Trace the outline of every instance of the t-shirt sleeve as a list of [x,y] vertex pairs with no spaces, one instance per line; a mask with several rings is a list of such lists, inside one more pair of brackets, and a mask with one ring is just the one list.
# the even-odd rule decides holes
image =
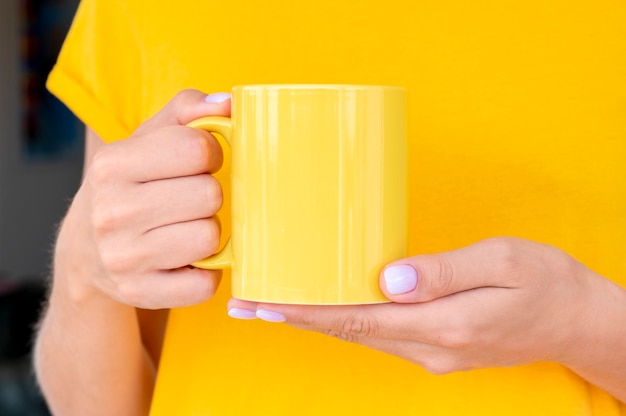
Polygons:
[[48,89],[71,109],[75,115],[107,142],[118,140],[129,136],[141,121],[140,117],[141,59],[137,22],[127,11],[123,0],[83,0],[80,4],[57,61],[49,76],[47,83]]

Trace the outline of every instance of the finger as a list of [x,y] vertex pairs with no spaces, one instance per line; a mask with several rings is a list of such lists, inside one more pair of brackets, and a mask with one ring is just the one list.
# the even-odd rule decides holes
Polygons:
[[396,338],[400,339],[407,334],[401,329],[396,329],[394,322],[399,315],[397,310],[410,305],[396,305],[390,304],[368,305],[330,306],[304,305],[270,304],[246,301],[241,299],[231,298],[227,305],[229,315],[238,318],[230,313],[233,309],[240,311],[254,311],[259,319],[274,322],[285,322],[293,326],[327,333],[332,331],[356,338],[365,337]]
[[208,95],[200,91],[192,89],[187,89],[180,92],[175,96],[158,112],[144,123],[136,130],[136,134],[145,134],[161,127],[172,125],[185,125],[196,119],[201,117],[214,115],[221,116],[230,116],[231,102],[229,94],[221,93]]
[[221,278],[221,271],[214,271],[191,268],[181,268],[175,270],[158,272],[150,275],[141,275],[124,283],[118,287],[113,295],[118,301],[137,307],[145,309],[156,309],[188,306],[201,303],[211,298],[219,285]]
[[218,212],[222,205],[222,191],[219,181],[210,175],[206,174],[148,182],[137,185],[134,190],[136,197],[134,201],[136,207],[130,210],[129,216],[133,221],[138,222],[137,226],[146,231],[158,227],[183,222],[212,217]]
[[[388,307],[394,304],[341,306],[290,305],[282,304],[268,304],[245,301],[232,298],[227,305],[229,311],[233,309],[255,311],[257,316],[261,319],[273,322],[286,322],[291,325],[321,331],[335,331],[339,333],[349,334],[354,337],[398,337],[406,335],[397,328],[394,322],[399,315]],[[410,305],[393,305],[397,308]]]
[[187,266],[197,260],[205,258],[216,252],[219,246],[220,224],[216,219],[210,218],[168,225],[151,230],[142,237],[139,242],[142,252],[135,256],[139,258],[144,258],[147,266],[153,269],[166,270]]
[[228,309],[236,307],[239,308],[255,310],[259,302],[255,302],[243,300],[235,298],[230,298],[227,304]]
[[240,319],[248,320],[257,318],[256,314],[257,302],[246,301],[234,298],[230,298],[227,304],[227,312],[229,316],[233,318]]
[[103,182],[118,178],[130,179],[140,182],[207,172],[212,173],[220,169],[222,162],[222,150],[213,136],[208,132],[185,127],[186,124],[200,117],[211,115],[230,116],[230,95],[221,93],[208,96],[198,90],[184,90],[173,99],[158,113],[139,127],[129,139],[106,146],[99,151],[90,167],[90,180]]
[[455,348],[473,337],[485,337],[493,328],[481,326],[485,316],[491,316],[494,310],[500,310],[510,303],[515,295],[511,289],[488,287],[462,292],[429,302],[409,304],[392,303],[375,305],[326,306],[271,304],[256,304],[232,299],[227,307],[254,310],[258,318],[274,322],[285,322],[291,325],[318,331],[332,331],[359,338],[364,337],[413,341],[427,344],[444,346]]
[[423,302],[443,297],[451,294],[482,287],[516,287],[515,275],[514,271],[517,265],[516,256],[516,239],[501,238],[482,241],[476,244],[460,249],[444,253],[418,256],[394,262],[385,267],[380,276],[380,286],[385,295],[394,302],[403,303]]
[[150,134],[137,136],[105,146],[95,156],[90,167],[89,174],[90,182],[100,186],[106,185],[119,180],[142,183],[157,180],[218,171],[221,166],[223,158],[221,146],[211,134],[205,131],[184,126],[167,126],[154,131]]

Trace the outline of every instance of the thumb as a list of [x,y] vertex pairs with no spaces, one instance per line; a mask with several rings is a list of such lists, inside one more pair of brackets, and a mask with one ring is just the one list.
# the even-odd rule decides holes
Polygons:
[[175,96],[158,112],[144,123],[136,130],[136,134],[143,134],[162,127],[174,125],[185,125],[196,119],[206,116],[230,116],[231,103],[230,94],[226,93],[216,93],[208,95],[198,90],[192,89],[187,89],[181,91]]
[[483,287],[514,287],[513,276],[511,265],[519,264],[515,260],[515,239],[502,238],[486,240],[458,250],[435,254],[421,255],[393,262],[387,265],[380,274],[380,286],[385,295],[394,302],[403,303],[424,302],[467,290]]

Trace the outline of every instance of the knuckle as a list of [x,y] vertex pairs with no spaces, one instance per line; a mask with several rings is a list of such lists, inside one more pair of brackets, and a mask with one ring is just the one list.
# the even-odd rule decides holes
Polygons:
[[116,280],[114,276],[119,273],[124,272],[124,268],[120,266],[122,262],[118,261],[119,255],[115,251],[105,250],[101,250],[99,254],[100,262],[103,268],[115,283]]
[[198,244],[206,256],[215,253],[219,247],[220,241],[220,229],[218,224],[215,219],[209,219],[202,222],[203,224],[203,231],[199,233],[199,239]]
[[330,329],[332,330],[328,330],[324,331],[325,334],[329,336],[333,337],[345,342],[356,343],[358,342],[359,338],[357,335],[338,330]]
[[200,129],[186,127],[187,131],[186,138],[187,138],[186,142],[190,153],[195,156],[197,160],[203,162],[205,165],[211,156],[211,147],[209,143],[209,137],[210,133]]
[[199,301],[203,301],[207,300],[211,298],[215,295],[217,287],[217,285],[208,280],[207,279],[207,283],[198,291]]
[[315,328],[319,332],[324,333],[330,335],[329,331],[322,330],[318,327],[318,323],[314,315],[314,314],[299,312],[300,313],[294,314],[290,317],[290,322],[299,324],[303,327],[308,328]]
[[196,171],[200,172],[207,171],[213,156],[212,147],[210,143],[210,133],[200,129],[183,126],[168,126],[167,129],[170,130],[166,134],[172,137],[176,137],[177,141],[172,142],[176,145],[180,158],[184,159],[186,163]]
[[120,277],[125,275],[134,269],[133,265],[136,264],[136,259],[126,250],[122,249],[118,246],[111,249],[105,249],[100,251],[100,260],[102,265],[116,283],[124,280]]
[[378,324],[376,320],[370,316],[351,314],[346,317],[341,324],[339,332],[348,335],[346,336],[365,337],[375,336],[378,332]]
[[435,263],[433,269],[433,278],[429,280],[430,284],[430,289],[433,294],[444,294],[449,292],[453,284],[454,270],[451,261],[443,254],[436,257]]
[[97,188],[108,184],[115,176],[120,171],[119,166],[119,159],[113,145],[103,146],[95,155],[90,163],[88,179],[90,184]]
[[218,212],[221,208],[223,203],[223,192],[220,184],[218,180],[210,175],[206,175],[206,183],[204,187],[206,194],[206,203],[208,207],[209,211],[209,215],[213,215]]
[[194,101],[195,98],[200,94],[199,91],[192,88],[184,88],[176,93],[168,103],[165,108],[180,108],[185,106]]
[[206,141],[208,148],[208,155],[207,162],[208,160],[209,171],[213,173],[218,171],[222,168],[224,161],[224,155],[222,145],[218,140],[212,133],[208,133],[208,136]]
[[176,106],[189,102],[189,100],[198,95],[198,91],[190,88],[186,88],[181,90],[176,93],[170,101],[170,103]]
[[195,289],[194,294],[195,299],[194,299],[193,303],[199,303],[207,300],[213,297],[215,294],[221,278],[221,271],[214,271],[204,271],[206,275],[206,278],[202,279]]
[[519,251],[516,239],[507,237],[498,237],[496,238],[492,238],[486,241],[489,250],[496,260],[499,270],[499,274],[504,275],[509,275],[519,268],[520,262],[518,254]]
[[107,235],[119,228],[125,223],[125,219],[127,215],[121,205],[109,204],[101,202],[96,202],[91,214],[93,227],[97,236],[102,236]]
[[144,297],[139,289],[138,285],[133,284],[132,280],[127,280],[116,285],[117,296],[120,301],[126,304],[136,306],[143,306]]

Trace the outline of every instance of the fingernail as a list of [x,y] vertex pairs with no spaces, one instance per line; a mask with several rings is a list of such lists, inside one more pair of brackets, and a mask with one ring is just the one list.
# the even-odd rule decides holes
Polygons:
[[233,308],[228,310],[228,315],[233,318],[240,319],[248,320],[257,318],[255,311],[246,309],[238,308]]
[[265,310],[260,309],[256,311],[256,317],[257,317],[262,320],[270,322],[275,322],[277,323],[286,321],[286,318],[281,314],[277,312]]
[[231,98],[231,94],[227,93],[215,93],[213,94],[207,95],[205,98],[205,102],[215,104],[219,104]]
[[400,294],[409,292],[415,289],[417,285],[417,280],[418,278],[416,270],[411,266],[407,265],[397,265],[386,268],[383,273],[387,291],[391,294]]

